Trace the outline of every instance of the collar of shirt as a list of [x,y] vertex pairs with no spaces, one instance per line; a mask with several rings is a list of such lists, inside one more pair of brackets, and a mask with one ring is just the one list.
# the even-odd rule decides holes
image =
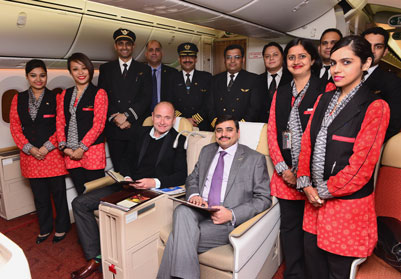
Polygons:
[[119,57],[118,61],[119,59],[120,70],[121,68],[121,73],[123,73],[124,69],[124,68],[123,64],[127,64],[128,66],[127,65],[127,70],[128,70],[132,61],[132,57],[129,61],[126,62],[122,61]]
[[233,157],[235,154],[237,150],[238,146],[238,142],[235,143],[235,144],[231,146],[226,149],[224,149],[219,146],[218,150],[217,151],[218,154],[220,151],[224,151],[228,153],[227,154]]
[[377,63],[377,65],[370,67],[367,72],[368,72],[364,77],[364,81],[365,79],[366,81],[373,72],[379,65]]
[[[232,74],[227,71],[227,87],[230,81],[231,77],[229,76]],[[234,82],[237,77],[239,73],[240,72],[238,72],[234,74],[233,81],[234,79]]]
[[155,137],[154,134],[154,127],[152,127],[151,131],[149,133],[150,137],[156,140],[159,140],[165,137],[169,132],[170,131],[165,132],[165,133],[158,137]]
[[[192,82],[193,77],[194,73],[194,68],[192,71],[187,74],[191,75],[189,77],[190,81]],[[182,71],[183,76],[184,80],[184,82],[186,81],[187,77],[186,75],[187,73],[186,71]]]
[[[319,79],[320,77],[321,79],[324,74],[326,69],[325,70],[325,66],[331,66],[329,65],[322,65],[319,75]],[[331,77],[331,73],[329,68],[328,71],[328,81]]]
[[153,75],[153,70],[156,70],[156,74],[159,74],[161,72],[162,64],[160,64],[155,68],[151,66],[148,64],[148,65],[151,69]]
[[[276,72],[277,76],[275,78],[276,84],[279,84],[280,81],[283,73],[283,68],[281,67],[279,71]],[[268,87],[269,87],[272,80],[272,74],[270,74],[267,70],[266,74],[267,72],[267,79]]]

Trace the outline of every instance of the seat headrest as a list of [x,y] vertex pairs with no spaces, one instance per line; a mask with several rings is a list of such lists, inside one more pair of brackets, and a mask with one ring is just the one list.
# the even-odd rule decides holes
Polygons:
[[382,159],[381,164],[385,166],[393,167],[397,168],[401,168],[401,133],[398,133],[398,134],[389,139],[385,145],[383,151]]
[[267,124],[263,123],[249,122],[240,122],[240,134],[239,143],[247,146],[252,149],[257,151],[265,155],[269,154],[268,150],[267,139]]

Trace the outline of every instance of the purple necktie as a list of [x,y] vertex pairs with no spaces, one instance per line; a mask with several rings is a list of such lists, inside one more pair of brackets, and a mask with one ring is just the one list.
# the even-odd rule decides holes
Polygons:
[[208,197],[208,205],[211,206],[220,205],[220,200],[222,184],[223,179],[224,167],[224,159],[223,157],[228,153],[224,151],[220,151],[220,155],[213,175],[212,178],[210,189]]

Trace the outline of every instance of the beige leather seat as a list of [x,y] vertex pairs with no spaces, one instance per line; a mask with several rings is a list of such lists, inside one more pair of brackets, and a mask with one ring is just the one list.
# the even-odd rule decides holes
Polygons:
[[[385,145],[382,153],[381,164],[376,182],[375,193],[376,212],[377,216],[393,217],[401,221],[401,165],[401,132],[391,138]],[[375,279],[379,278],[394,279],[401,278],[401,274],[395,269],[374,254],[373,254],[367,258],[364,258],[355,260],[351,268],[350,279]]]
[[0,233],[0,278],[23,278],[30,279],[31,275],[29,265],[26,257],[23,251],[19,246],[4,235],[4,234]]
[[[280,212],[279,205],[274,197],[273,204],[270,208],[237,227],[229,236],[230,244],[218,247],[199,255],[201,278],[271,278],[278,268],[282,260],[280,251],[279,240]],[[273,165],[268,154],[267,137],[267,125],[262,123],[258,123],[240,122],[240,143],[247,145],[265,155],[268,163],[268,170],[271,178],[273,171]],[[215,141],[214,133],[210,132],[198,132],[197,134],[188,136],[187,160],[189,173],[192,172],[202,147],[210,143]],[[171,229],[171,224],[160,232],[161,242],[165,244]],[[159,247],[159,261],[165,248],[163,245]]]

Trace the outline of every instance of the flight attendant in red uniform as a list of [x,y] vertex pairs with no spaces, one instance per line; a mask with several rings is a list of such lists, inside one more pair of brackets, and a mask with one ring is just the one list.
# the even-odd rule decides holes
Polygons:
[[377,240],[377,229],[374,199],[373,172],[378,159],[390,117],[389,105],[383,100],[377,98],[363,83],[364,72],[368,70],[373,58],[369,42],[359,36],[347,36],[336,43],[331,52],[331,74],[338,89],[322,95],[315,104],[314,112],[302,139],[302,146],[299,161],[297,188],[303,190],[308,200],[305,205],[304,222],[303,227],[305,231],[305,256],[306,276],[311,279],[340,278],[349,278],[350,268],[353,260],[358,257],[368,257],[372,252]]
[[84,183],[104,176],[104,169],[106,164],[105,153],[104,132],[103,132],[107,115],[108,102],[107,95],[105,91],[94,86],[91,82],[93,77],[94,69],[93,64],[85,54],[79,53],[75,53],[68,58],[68,69],[76,84],[75,86],[63,91],[58,100],[57,109],[57,136],[59,143],[59,148],[64,152],[65,158],[65,163],[73,181],[78,194],[82,194],[85,189]]
[[29,180],[34,197],[34,201],[38,217],[40,232],[36,240],[37,244],[41,243],[49,236],[53,229],[53,213],[51,201],[51,197],[53,197],[56,211],[56,218],[55,227],[56,233],[53,239],[54,243],[62,240],[70,227],[70,221],[67,203],[66,194],[65,174],[67,174],[62,154],[57,148],[56,129],[56,94],[50,91],[46,88],[47,78],[47,70],[43,61],[35,59],[28,62],[25,67],[26,77],[30,86],[28,90],[15,95],[12,101],[10,112],[10,126],[11,134],[16,144],[20,150],[20,164],[22,175]]
[[278,197],[281,213],[280,236],[282,243],[286,266],[283,278],[304,278],[303,238],[304,234],[302,227],[305,198],[304,194],[296,190],[296,174],[298,166],[298,158],[301,147],[301,139],[313,109],[314,104],[317,98],[324,90],[324,86],[316,75],[321,67],[321,62],[316,48],[310,40],[298,38],[288,43],[284,52],[287,67],[293,78],[292,82],[278,88],[274,95],[270,110],[270,116],[268,124],[268,136],[269,150],[275,169],[270,185],[272,195]]

